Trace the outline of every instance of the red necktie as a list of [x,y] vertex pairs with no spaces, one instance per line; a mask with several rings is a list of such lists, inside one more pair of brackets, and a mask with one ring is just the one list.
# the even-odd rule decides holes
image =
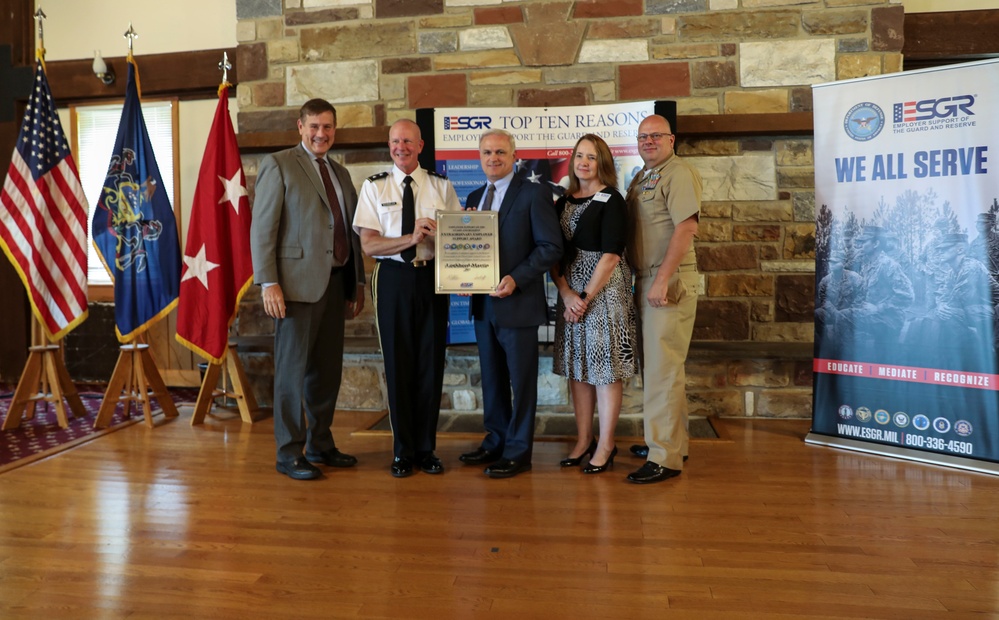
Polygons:
[[340,265],[344,265],[348,262],[349,253],[347,237],[343,214],[341,210],[336,191],[334,187],[324,158],[316,158],[327,195],[334,222],[334,258]]

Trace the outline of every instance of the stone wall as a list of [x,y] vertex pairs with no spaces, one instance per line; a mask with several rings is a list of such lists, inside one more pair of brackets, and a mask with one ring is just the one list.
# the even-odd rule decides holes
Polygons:
[[343,126],[381,126],[422,107],[576,105],[601,102],[653,99],[677,99],[679,115],[810,111],[810,84],[900,71],[904,9],[898,0],[592,0],[574,2],[482,0],[237,0],[240,129],[253,131],[314,96],[325,97],[339,107]]
[[[572,2],[488,0],[237,0],[239,133],[292,130],[298,106],[312,96],[324,97],[337,105],[340,128],[383,126],[427,106],[551,106],[654,99],[676,100],[678,107],[678,152],[689,158],[705,177],[705,192],[697,250],[702,286],[694,337],[695,343],[809,343],[813,338],[814,262],[814,179],[811,137],[775,135],[684,138],[683,117],[717,114],[743,114],[749,130],[755,113],[811,112],[811,84],[901,70],[903,6],[896,0],[588,0]],[[690,389],[704,391],[713,409],[732,415],[786,415],[788,401],[808,409],[810,387],[796,362],[746,354],[736,360],[704,359]],[[387,149],[336,149],[333,155],[348,166],[356,183],[388,165]],[[238,329],[244,337],[269,333],[270,327],[252,296],[244,304]],[[731,362],[767,367],[751,376],[781,377],[780,385],[738,386],[743,371],[732,369]],[[373,316],[369,308],[348,330],[361,339],[375,336]],[[245,156],[247,177],[254,177],[259,156]],[[452,406],[465,396],[450,389],[447,395]]]

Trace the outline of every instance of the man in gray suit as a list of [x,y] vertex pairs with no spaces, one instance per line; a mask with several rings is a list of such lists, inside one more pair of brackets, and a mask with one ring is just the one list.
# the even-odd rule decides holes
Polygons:
[[265,314],[275,319],[274,431],[277,448],[277,471],[297,480],[317,479],[322,473],[312,462],[334,467],[351,467],[358,461],[337,449],[330,429],[341,380],[344,327],[345,318],[355,318],[363,308],[364,269],[359,238],[351,227],[358,197],[346,168],[328,158],[336,127],[336,110],[323,99],[313,99],[303,104],[297,125],[303,141],[295,147],[265,156],[260,164],[256,181],[251,230],[251,247],[255,282],[261,285]]

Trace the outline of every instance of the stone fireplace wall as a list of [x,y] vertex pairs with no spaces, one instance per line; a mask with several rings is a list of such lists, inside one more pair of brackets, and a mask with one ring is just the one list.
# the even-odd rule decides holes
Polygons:
[[[319,96],[336,104],[340,128],[380,127],[413,115],[416,108],[446,106],[554,106],[655,99],[678,102],[678,153],[692,160],[706,181],[697,251],[703,289],[699,303],[689,381],[692,402],[707,411],[729,415],[808,415],[810,411],[810,344],[813,336],[814,265],[814,180],[811,136],[752,133],[755,114],[811,112],[811,84],[900,71],[904,12],[898,0],[589,0],[573,2],[486,0],[237,0],[239,134],[292,130],[300,103]],[[351,385],[340,406],[384,407],[374,394],[382,388],[371,308],[347,327],[360,349],[347,363],[345,382]],[[477,371],[461,352],[452,355],[445,401],[453,407],[475,409]],[[386,147],[334,148],[334,156],[350,168],[355,184],[390,165]],[[740,115],[748,132],[736,135],[684,136],[684,119],[700,115]],[[253,294],[246,299],[237,330],[241,337],[265,337],[272,330]],[[269,353],[248,351],[243,356],[263,402],[269,402]],[[563,385],[553,381],[552,408],[566,410]],[[254,178],[260,154],[244,156],[247,177]],[[718,344],[727,342],[733,352],[726,356]]]

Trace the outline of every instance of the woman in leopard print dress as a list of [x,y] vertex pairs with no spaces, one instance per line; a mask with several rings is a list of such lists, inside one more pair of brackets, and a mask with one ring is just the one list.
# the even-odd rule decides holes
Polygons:
[[[552,269],[552,277],[559,291],[556,315],[554,372],[569,379],[578,433],[577,443],[568,457],[560,463],[564,467],[579,465],[587,455],[591,457],[583,468],[583,473],[601,473],[611,466],[615,455],[614,434],[622,403],[623,381],[637,373],[637,331],[631,272],[624,255],[627,225],[625,200],[617,190],[617,176],[609,146],[598,136],[588,133],[576,143],[570,163],[569,188],[557,204],[565,242],[565,252],[561,262]],[[593,437],[593,417],[595,404],[599,414],[600,442]]]

